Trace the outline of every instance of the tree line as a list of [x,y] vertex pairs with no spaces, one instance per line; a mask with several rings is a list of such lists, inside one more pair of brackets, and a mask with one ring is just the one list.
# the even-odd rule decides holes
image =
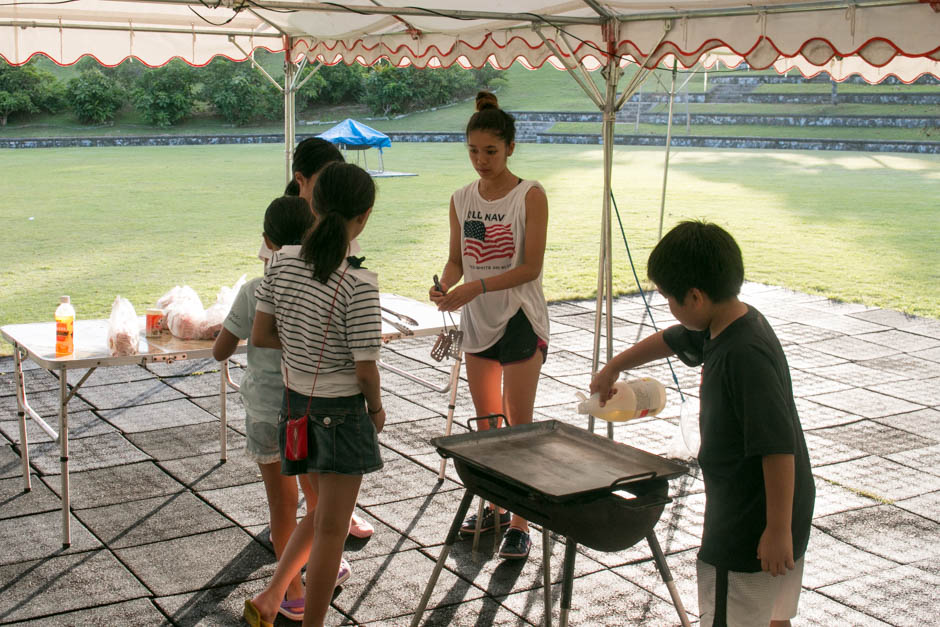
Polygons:
[[[42,113],[72,113],[81,124],[98,125],[110,123],[123,108],[134,107],[148,124],[166,129],[191,115],[197,108],[210,111],[234,126],[242,126],[263,121],[281,119],[283,112],[283,95],[262,74],[247,62],[236,63],[220,57],[198,69],[176,59],[159,68],[149,68],[132,58],[112,68],[101,66],[93,58],[84,57],[77,64],[78,76],[64,81],[32,62],[16,68],[0,61],[0,125],[5,126],[9,118]],[[419,70],[412,67],[396,68],[386,62],[369,68],[343,65],[304,68],[301,80],[307,79],[296,95],[297,112],[320,105],[358,104],[366,106],[373,115],[390,116],[454,102],[504,80],[495,69],[465,70],[455,66],[447,69]]]

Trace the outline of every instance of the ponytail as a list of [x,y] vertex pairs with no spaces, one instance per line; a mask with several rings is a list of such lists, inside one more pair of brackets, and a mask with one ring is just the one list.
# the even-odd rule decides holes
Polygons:
[[327,283],[330,277],[340,266],[347,253],[349,245],[347,223],[368,211],[374,205],[375,187],[371,176],[361,168],[353,164],[335,162],[327,165],[319,174],[313,192],[313,205],[320,218],[315,228],[304,241],[300,256],[313,268],[314,278],[322,283]]

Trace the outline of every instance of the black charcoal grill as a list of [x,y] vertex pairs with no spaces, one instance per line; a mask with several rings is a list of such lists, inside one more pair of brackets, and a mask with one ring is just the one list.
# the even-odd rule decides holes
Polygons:
[[415,614],[412,625],[419,624],[442,567],[475,494],[543,527],[543,560],[545,603],[545,624],[550,626],[551,618],[549,530],[566,537],[560,620],[562,627],[568,623],[577,543],[606,552],[626,549],[646,537],[660,573],[669,590],[683,626],[689,623],[653,529],[670,499],[668,494],[668,480],[686,474],[687,468],[663,458],[555,420],[431,439],[441,457],[451,457],[466,490],[436,565]]

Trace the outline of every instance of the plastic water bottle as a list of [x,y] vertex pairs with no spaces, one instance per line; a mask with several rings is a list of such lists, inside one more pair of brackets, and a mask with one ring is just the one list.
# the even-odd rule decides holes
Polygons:
[[646,378],[618,381],[611,387],[616,393],[601,407],[599,394],[594,394],[589,398],[579,391],[576,395],[580,401],[577,410],[579,414],[589,414],[610,421],[624,421],[642,417],[655,416],[663,410],[666,399],[665,388],[657,379]]
[[70,297],[66,295],[60,298],[60,304],[55,311],[56,337],[55,353],[57,357],[67,356],[72,354],[74,349],[74,331],[75,311],[70,302]]

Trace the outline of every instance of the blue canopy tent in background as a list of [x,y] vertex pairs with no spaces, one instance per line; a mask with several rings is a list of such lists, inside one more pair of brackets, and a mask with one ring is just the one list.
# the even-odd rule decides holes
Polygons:
[[[384,172],[384,164],[382,156],[383,147],[391,147],[391,141],[388,136],[352,119],[348,118],[318,136],[340,146],[346,150],[366,150],[372,147],[379,148],[379,172]],[[368,170],[367,160],[364,153],[365,170]]]

